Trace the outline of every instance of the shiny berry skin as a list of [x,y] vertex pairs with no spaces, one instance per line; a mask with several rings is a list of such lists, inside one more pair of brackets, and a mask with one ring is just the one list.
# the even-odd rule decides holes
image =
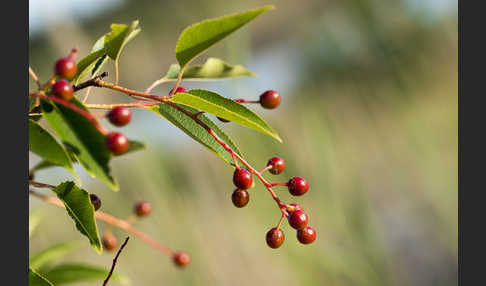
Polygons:
[[280,247],[283,243],[285,238],[283,231],[274,227],[267,232],[266,237],[266,241],[268,246],[275,249],[276,248]]
[[218,117],[216,118],[222,122],[226,123],[230,122],[230,121],[220,117]]
[[135,206],[134,211],[135,212],[137,216],[141,217],[146,216],[150,214],[152,210],[151,204],[149,202],[145,201],[140,201],[142,202],[138,202]]
[[260,95],[260,103],[263,108],[269,109],[273,109],[279,106],[281,99],[280,94],[276,91],[272,90],[268,90],[266,91]]
[[56,75],[62,78],[68,79],[68,80],[74,77],[77,71],[77,66],[74,60],[70,57],[65,57],[67,58],[62,58],[57,61],[54,68],[54,71]]
[[275,174],[273,175],[279,174],[284,171],[285,167],[285,163],[283,159],[279,157],[273,157],[268,160],[267,165],[273,167],[268,171],[273,174]]
[[243,207],[248,204],[250,197],[249,198],[249,193],[245,190],[239,189],[235,189],[233,193],[232,194],[232,201],[235,206],[239,208]]
[[119,127],[127,125],[130,122],[131,118],[131,112],[129,108],[128,108],[120,106],[113,108],[107,115],[107,116],[110,122],[114,125]]
[[288,183],[288,188],[290,193],[295,196],[300,196],[306,193],[307,192],[309,187],[307,181],[304,179],[300,177],[294,177],[290,179]]
[[[178,87],[177,88],[174,94],[176,93],[180,93],[180,92],[184,93],[188,91],[184,88],[185,87],[180,86]],[[170,94],[172,93],[173,89],[171,89],[169,93]]]
[[190,256],[186,253],[181,251],[177,251],[179,252],[174,253],[173,257],[173,261],[177,267],[183,268],[187,266],[190,262],[191,261]]
[[51,90],[53,95],[64,100],[69,101],[73,97],[73,93],[74,91],[72,86],[68,81],[64,80],[59,80],[52,85]]
[[308,218],[306,214],[303,210],[298,210],[291,212],[288,218],[289,223],[291,227],[297,230],[303,229],[307,226],[308,222]]
[[113,234],[109,233],[106,233],[103,238],[102,240],[103,248],[110,252],[115,250],[117,248],[118,242],[116,238]]
[[316,233],[314,229],[311,227],[309,226],[305,228],[297,231],[297,240],[303,244],[309,244],[315,241],[316,237]]
[[99,197],[95,194],[90,194],[90,200],[94,207],[94,208],[96,212],[99,208],[100,210],[101,205],[101,201]]
[[110,132],[106,137],[105,142],[107,147],[110,151],[116,155],[120,155],[124,153],[128,150],[129,146],[129,142],[127,138],[122,133],[116,132]]
[[233,177],[233,181],[234,185],[240,189],[246,190],[252,186],[252,176],[250,172],[245,169],[241,168],[237,168],[234,173]]
[[300,205],[295,203],[292,203],[288,205],[291,207],[286,209],[290,212],[292,212],[298,210],[303,210],[303,209]]

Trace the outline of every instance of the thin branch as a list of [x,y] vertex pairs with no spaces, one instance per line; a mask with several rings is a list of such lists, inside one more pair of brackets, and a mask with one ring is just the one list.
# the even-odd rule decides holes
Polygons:
[[[99,210],[94,213],[96,218],[116,227],[121,229],[137,237],[141,240],[160,252],[171,257],[174,255],[174,251],[168,247],[158,242],[152,238],[148,235],[132,226],[131,224],[124,220],[118,218]],[[62,201],[56,197],[44,195],[32,190],[29,190],[29,194],[38,198],[46,202],[59,207],[63,208],[65,207]]]
[[145,104],[139,103],[135,103],[115,104],[86,104],[86,107],[92,109],[112,109],[116,107],[135,107],[144,108],[150,106],[160,105],[160,102],[153,102],[149,103],[143,103]]
[[73,90],[76,91],[92,86],[99,86],[97,82],[99,80],[100,80],[105,77],[109,75],[108,74],[107,72],[104,72],[99,75],[93,78],[79,84],[80,85],[75,85],[73,86]]
[[93,87],[88,87],[86,91],[85,95],[82,101],[84,105],[84,102],[85,104],[89,96],[90,92],[92,88]]
[[175,94],[178,87],[182,79],[183,74],[184,70],[185,67],[182,67],[179,72],[177,79],[177,80],[168,97],[170,98],[171,97]]
[[37,76],[34,72],[30,66],[29,67],[29,74],[36,83],[39,90],[42,88],[42,85],[39,80]]
[[122,244],[115,257],[113,260],[113,262],[109,273],[106,279],[104,280],[103,285],[104,286],[106,286],[113,273],[118,258],[123,249],[126,245],[129,239],[129,237],[127,236],[123,244]]
[[150,99],[161,102],[162,101],[166,101],[168,100],[168,96],[157,96],[142,92],[122,87],[112,83],[105,82],[97,78],[95,86],[107,88],[121,92],[127,94],[131,96],[133,95],[141,97]]

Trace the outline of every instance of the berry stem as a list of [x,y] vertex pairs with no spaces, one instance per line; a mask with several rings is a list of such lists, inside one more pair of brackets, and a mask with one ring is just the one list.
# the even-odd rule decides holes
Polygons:
[[28,71],[29,69],[29,74],[36,83],[39,90],[41,90],[42,86],[42,85],[39,80],[37,76],[30,66],[29,65]]
[[[160,252],[167,255],[171,257],[175,252],[168,247],[158,242],[143,232],[135,228],[129,223],[124,220],[120,219],[102,211],[98,210],[94,214],[96,218],[116,227],[121,229],[137,237],[141,240]],[[44,195],[32,190],[29,190],[29,194],[42,200],[50,204],[63,208],[65,208],[64,203],[59,199],[55,197],[51,196]],[[56,187],[51,185],[29,181],[30,184],[34,183],[41,188],[43,186],[49,188]]]
[[279,230],[282,222],[285,217],[285,216],[282,212],[282,215],[276,227],[277,231]]
[[74,111],[83,116],[91,122],[101,133],[105,135],[108,133],[98,122],[94,116],[90,113],[86,111],[71,103],[59,98],[53,96],[49,96],[38,94],[32,94],[32,93],[28,96],[36,97],[47,101],[51,100],[64,106]]
[[92,109],[112,109],[116,107],[137,107],[142,108],[150,106],[160,105],[161,104],[157,102],[157,103],[152,102],[150,103],[143,103],[145,104],[139,103],[135,103],[115,104],[86,104],[86,107]]
[[275,183],[271,184],[272,188],[274,186],[288,186],[288,182],[281,182],[279,183]]
[[272,166],[270,165],[268,166],[267,166],[263,169],[260,171],[258,172],[261,174],[266,171],[272,168]]
[[129,237],[127,236],[123,244],[122,244],[115,257],[113,260],[111,268],[108,275],[104,281],[103,284],[103,286],[106,286],[113,273],[118,258],[123,249],[126,245],[129,239]]
[[178,75],[177,80],[168,97],[171,98],[175,93],[182,79],[183,74],[185,66],[183,67],[181,67],[181,68]]
[[44,91],[45,92],[51,85],[55,83],[57,77],[58,76],[54,75],[42,86],[41,91]]
[[234,99],[235,102],[240,103],[260,103],[260,101],[258,100],[254,100],[238,99]]

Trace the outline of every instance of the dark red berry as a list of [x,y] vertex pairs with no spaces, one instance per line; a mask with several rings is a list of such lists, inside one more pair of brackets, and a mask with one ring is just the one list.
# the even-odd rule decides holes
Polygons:
[[222,122],[226,123],[230,122],[230,121],[220,117],[218,117],[216,118]]
[[233,193],[232,194],[232,201],[235,206],[239,208],[244,207],[249,201],[249,193],[245,190],[239,189],[235,189]]
[[105,142],[107,147],[110,151],[116,155],[119,155],[124,153],[128,150],[129,146],[129,142],[127,138],[122,133],[116,132],[111,132],[106,136],[106,140]]
[[267,166],[271,166],[273,168],[269,169],[269,172],[276,175],[277,174],[279,174],[284,171],[285,167],[285,163],[283,159],[279,157],[271,157],[267,163]]
[[131,118],[131,112],[129,108],[128,108],[120,106],[113,108],[107,115],[107,116],[109,120],[113,125],[121,127],[126,125],[130,122]]
[[280,95],[279,93],[273,90],[268,90],[266,91],[260,95],[260,102],[261,106],[267,109],[273,109],[279,106],[281,100]]
[[146,216],[150,214],[152,210],[151,204],[149,202],[145,201],[141,201],[136,204],[134,208],[134,212],[135,212],[137,216],[141,217]]
[[245,169],[241,168],[237,168],[234,173],[233,177],[233,181],[236,187],[240,189],[244,189],[245,190],[251,187],[252,183],[252,176],[250,172]]
[[285,237],[283,231],[275,227],[273,228],[267,232],[266,237],[266,241],[268,246],[275,249],[276,248],[280,247],[284,241]]
[[291,203],[287,209],[290,213],[291,212],[298,210],[303,210],[303,209],[300,205],[295,203]]
[[106,233],[103,238],[102,241],[103,247],[108,251],[113,251],[117,248],[118,242],[118,241],[115,236],[111,233]]
[[305,228],[297,231],[297,239],[303,244],[309,244],[315,241],[316,237],[316,233],[314,229],[312,227],[308,226]]
[[[177,88],[174,94],[176,93],[180,93],[180,92],[184,93],[188,91],[184,88],[185,87],[180,86],[178,87]],[[171,89],[169,93],[170,94],[172,93],[173,89]]]
[[68,80],[74,77],[77,71],[77,67],[75,61],[70,57],[65,57],[67,58],[62,58],[57,61],[55,65],[54,71],[56,75],[62,78],[68,79]]
[[64,80],[59,80],[52,85],[51,90],[53,95],[64,100],[69,101],[73,97],[73,93],[74,91],[72,86],[68,81]]
[[176,252],[175,252],[173,256],[173,261],[178,267],[183,268],[187,266],[190,262],[191,261],[190,257],[187,253],[180,251]]
[[90,194],[90,200],[94,207],[94,208],[96,212],[99,208],[100,210],[101,205],[101,201],[99,197],[95,194]]
[[290,179],[288,183],[288,188],[290,193],[295,196],[300,196],[306,193],[307,192],[309,187],[307,181],[304,179],[300,177],[294,177]]
[[308,220],[308,218],[306,214],[303,210],[298,210],[291,212],[288,218],[289,223],[291,227],[298,230],[303,229],[307,226]]

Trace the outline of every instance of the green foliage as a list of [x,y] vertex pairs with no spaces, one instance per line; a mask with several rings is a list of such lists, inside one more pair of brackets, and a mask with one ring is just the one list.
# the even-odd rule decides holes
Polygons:
[[101,243],[99,238],[98,231],[94,215],[95,210],[90,200],[88,192],[80,188],[73,183],[68,181],[59,185],[53,190],[57,195],[58,198],[63,201],[67,211],[74,221],[78,230],[89,239],[91,246],[99,253],[101,253]]
[[[246,76],[256,76],[256,74],[247,70],[243,66],[239,65],[232,65],[227,63],[220,59],[209,57],[206,61],[202,66],[191,66],[184,70],[182,78],[187,81],[215,80],[237,77]],[[169,69],[165,77],[160,80],[163,81],[170,81],[176,80],[178,75],[180,71],[180,65],[176,64],[172,64]]]
[[50,263],[51,263],[60,258],[77,249],[80,245],[78,241],[71,241],[69,242],[65,242],[52,245],[40,251],[33,255],[29,258],[29,262],[30,266],[36,269],[42,269],[48,267]]
[[63,167],[70,171],[75,177],[79,182],[79,178],[75,172],[74,173],[73,163],[68,153],[61,144],[59,144],[53,136],[44,128],[33,120],[29,119],[29,150],[37,154],[50,163]]
[[227,16],[205,20],[192,25],[186,28],[179,37],[176,47],[176,57],[180,65],[184,67],[200,54],[207,50],[207,49],[252,20],[259,15],[268,10],[274,9],[274,6],[269,5],[256,9],[242,12]]
[[[88,174],[99,179],[104,182],[114,190],[118,190],[118,186],[115,180],[110,174],[108,163],[112,155],[105,145],[105,136],[94,126],[90,120],[76,112],[59,104],[42,100],[41,103],[42,109],[47,122],[61,139],[68,149],[76,158]],[[74,97],[70,102],[87,112],[87,109],[79,100]]]
[[[44,276],[51,281],[55,285],[61,285],[70,283],[83,282],[103,282],[106,278],[108,274],[108,270],[107,269],[95,266],[78,263],[67,263],[55,267],[46,272]],[[114,272],[111,277],[109,281],[115,281],[125,285],[128,284],[128,279],[124,276]]]
[[29,268],[29,286],[53,286],[53,284],[44,277],[42,276],[33,269],[30,266]]
[[278,134],[261,118],[249,109],[233,100],[223,97],[213,92],[199,89],[191,90],[186,93],[176,93],[171,99],[171,101],[180,104],[194,108],[240,124],[271,136],[280,142],[282,141]]
[[[162,104],[159,106],[149,107],[148,109],[168,120],[192,138],[204,146],[231,165],[233,162],[231,154],[226,150],[201,126],[182,112],[173,107],[166,104]],[[238,148],[228,136],[213,122],[208,118],[202,114],[197,117],[203,122],[213,129],[216,134],[223,140],[236,152],[240,155],[241,154]],[[189,112],[193,113],[198,112],[194,108],[180,106]]]

